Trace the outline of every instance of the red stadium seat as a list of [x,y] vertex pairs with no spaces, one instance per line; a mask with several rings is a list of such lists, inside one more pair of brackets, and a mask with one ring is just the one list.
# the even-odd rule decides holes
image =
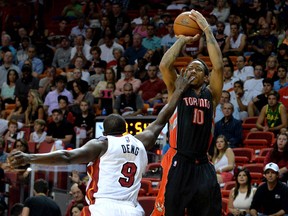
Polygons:
[[252,164],[245,164],[242,166],[246,168],[251,172],[255,172],[263,174],[263,168],[264,168],[263,164],[259,163],[254,163]]
[[156,198],[155,196],[141,196],[143,197],[138,197],[138,201],[144,210],[145,212],[145,216],[150,216],[154,208],[154,206]]
[[53,144],[53,143],[42,142],[39,147],[38,152],[39,153],[47,153],[51,151]]
[[245,156],[235,156],[235,163],[237,167],[241,166],[245,164],[249,163],[249,158]]
[[227,190],[221,189],[221,192],[222,198],[229,198],[230,190]]
[[229,211],[228,210],[228,205],[229,199],[227,198],[222,198],[222,215],[224,216],[228,216]]
[[250,163],[254,161],[255,157],[255,151],[251,148],[245,148],[241,147],[239,148],[234,148],[232,149],[234,153],[235,156],[244,156],[248,157]]
[[36,149],[37,143],[33,142],[28,141],[30,142],[28,142],[29,153],[36,153]]
[[234,187],[235,187],[236,184],[235,181],[229,181],[225,183],[223,189],[224,190],[230,190]]
[[158,187],[157,189],[153,189],[152,185],[152,181],[144,178],[141,181],[141,188],[145,190],[146,195],[149,196],[154,195],[154,196],[158,194]]
[[274,133],[270,132],[262,132],[258,131],[260,132],[249,132],[247,135],[246,139],[243,141],[244,147],[252,148],[256,151],[260,151],[262,148],[266,148],[272,146],[275,141],[275,137]]

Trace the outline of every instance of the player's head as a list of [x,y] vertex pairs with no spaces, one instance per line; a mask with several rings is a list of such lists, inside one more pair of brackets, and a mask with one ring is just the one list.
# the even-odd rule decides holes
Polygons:
[[194,78],[194,79],[191,84],[196,86],[200,86],[204,83],[205,79],[209,74],[209,69],[205,62],[203,60],[199,59],[193,59],[188,65],[185,73],[191,73]]
[[104,129],[103,135],[120,135],[126,132],[126,123],[125,119],[121,116],[117,114],[110,114],[110,115],[106,117],[103,123]]

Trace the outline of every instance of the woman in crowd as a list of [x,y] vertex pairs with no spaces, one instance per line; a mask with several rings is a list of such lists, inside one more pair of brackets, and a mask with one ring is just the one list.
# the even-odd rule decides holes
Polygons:
[[30,89],[28,95],[28,107],[25,113],[25,124],[31,127],[36,119],[44,119],[45,117],[45,112],[43,106],[43,102],[38,91],[34,89]]
[[6,109],[5,108],[5,104],[14,104],[15,102],[14,94],[15,90],[15,85],[16,81],[19,77],[19,76],[16,70],[12,69],[9,69],[7,75],[7,81],[3,83],[1,90],[1,96],[2,106],[2,110]]
[[256,188],[251,187],[251,177],[250,173],[248,169],[244,168],[245,169],[240,169],[236,176],[236,186],[230,191],[229,198],[228,206],[229,212],[231,216],[243,216],[248,215],[250,206],[254,195],[256,191]]
[[80,216],[81,215],[81,211],[83,208],[84,207],[83,204],[79,203],[77,204],[76,204],[73,206],[72,206],[70,214],[70,216]]
[[277,138],[277,142],[274,146],[272,150],[266,155],[264,162],[264,166],[269,163],[272,162],[276,163],[279,167],[279,176],[281,181],[286,182],[288,181],[288,143],[287,145],[288,139],[288,135],[285,133],[280,133]]
[[27,99],[21,96],[15,98],[15,110],[14,108],[6,119],[9,121],[13,119],[17,121],[18,122],[24,123],[25,121],[25,112],[27,108]]
[[142,19],[142,24],[136,26],[134,30],[133,29],[133,34],[136,34],[137,33],[141,35],[143,39],[144,38],[147,37],[148,26],[150,19],[148,15],[144,15]]
[[235,157],[232,149],[228,147],[228,142],[224,135],[219,135],[216,140],[215,146],[214,149],[214,154],[212,159],[215,169],[217,173],[217,179],[219,184],[224,183],[232,180],[234,173],[235,161]]

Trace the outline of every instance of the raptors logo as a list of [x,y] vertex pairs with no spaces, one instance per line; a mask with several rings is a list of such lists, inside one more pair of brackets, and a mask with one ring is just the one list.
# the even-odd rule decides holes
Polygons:
[[156,205],[155,206],[157,210],[158,211],[162,213],[163,213],[164,216],[164,205],[158,202],[154,204]]

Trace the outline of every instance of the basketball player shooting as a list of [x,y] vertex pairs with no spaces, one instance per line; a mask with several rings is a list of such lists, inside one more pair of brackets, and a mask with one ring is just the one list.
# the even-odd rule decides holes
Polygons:
[[[214,167],[208,162],[207,154],[212,134],[212,126],[215,108],[220,99],[223,83],[223,68],[222,55],[220,49],[206,20],[200,12],[191,9],[189,18],[195,21],[204,33],[207,41],[207,47],[212,65],[212,71],[210,75],[210,83],[207,87],[205,80],[208,80],[209,70],[205,62],[199,59],[194,59],[186,66],[185,73],[193,78],[188,89],[184,93],[181,98],[177,107],[177,112],[173,116],[174,122],[170,126],[170,138],[174,136],[174,139],[170,139],[170,148],[162,160],[163,173],[160,188],[152,215],[165,215],[167,216],[184,215],[185,209],[188,209],[188,215],[199,216],[221,216],[221,194]],[[163,76],[163,79],[168,89],[169,96],[171,96],[175,90],[174,83],[177,77],[176,71],[173,65],[183,46],[188,43],[199,40],[200,34],[193,36],[178,35],[178,39],[174,44],[164,55],[160,64],[160,70]],[[171,101],[172,97],[168,100]]]
[[[137,202],[138,193],[141,185],[140,181],[147,165],[147,154],[145,149],[150,149],[155,143],[161,131],[171,116],[177,106],[178,100],[183,92],[187,89],[194,78],[188,74],[182,74],[175,83],[176,89],[172,96],[170,103],[165,106],[158,116],[156,120],[149,125],[143,132],[133,136],[129,134],[123,135],[126,131],[126,124],[125,120],[122,116],[115,114],[109,115],[104,121],[104,137],[97,139],[92,139],[80,148],[68,151],[62,150],[44,154],[26,154],[19,151],[11,154],[7,159],[12,167],[16,167],[26,164],[64,165],[84,163],[88,163],[88,170],[94,171],[87,174],[92,178],[87,189],[86,198],[89,204],[89,213],[93,216],[105,215],[118,216],[143,216],[144,212]],[[86,211],[87,207],[82,213]]]

